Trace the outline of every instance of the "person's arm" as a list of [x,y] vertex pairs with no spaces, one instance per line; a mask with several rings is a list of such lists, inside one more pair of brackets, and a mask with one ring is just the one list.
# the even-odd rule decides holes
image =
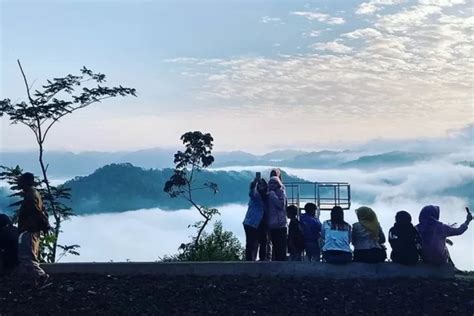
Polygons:
[[443,224],[443,232],[446,237],[455,236],[461,235],[462,234],[467,230],[469,225],[473,218],[471,213],[469,211],[468,213],[465,221],[461,226],[457,227],[458,228]]
[[349,239],[352,244],[354,244],[357,238],[356,233],[354,233],[356,230],[356,224],[355,224],[351,227],[349,224],[349,233],[350,239]]
[[464,223],[458,227],[453,227],[449,225],[443,224],[443,234],[447,237],[453,236],[457,236],[463,234],[468,228],[468,224],[466,223]]
[[251,182],[249,193],[249,197],[252,198],[258,193],[257,188],[257,181],[255,180]]
[[354,234],[353,234],[351,226],[349,224],[348,230],[349,240],[349,244],[354,242]]

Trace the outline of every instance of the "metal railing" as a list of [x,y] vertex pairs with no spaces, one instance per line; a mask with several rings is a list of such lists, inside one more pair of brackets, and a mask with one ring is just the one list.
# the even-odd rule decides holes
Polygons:
[[317,205],[319,210],[325,211],[330,210],[335,206],[339,206],[345,210],[350,209],[351,203],[351,192],[349,183],[341,182],[285,182],[284,184],[286,188],[287,196],[289,205],[295,205],[300,209],[304,208],[304,204],[311,202]]

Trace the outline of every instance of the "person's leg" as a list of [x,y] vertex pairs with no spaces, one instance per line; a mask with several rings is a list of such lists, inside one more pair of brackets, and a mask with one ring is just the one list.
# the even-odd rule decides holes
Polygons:
[[268,253],[269,255],[268,243],[269,245],[268,237],[268,233],[267,229],[265,225],[262,220],[262,222],[258,228],[258,234],[259,254],[259,260],[261,261],[265,261],[269,260]]
[[319,244],[315,242],[307,242],[309,243],[305,243],[305,248],[308,262],[309,261],[314,261],[319,262],[320,260],[320,251]]
[[36,283],[47,276],[47,274],[41,268],[37,256],[39,252],[39,233],[33,233],[25,232],[20,235],[19,242],[19,257],[21,272]]
[[244,225],[244,228],[246,236],[246,252],[245,250],[246,256],[246,261],[255,261],[256,259],[257,250],[258,246],[258,242],[257,229],[247,225]]
[[287,251],[287,229],[285,228],[280,228],[278,229],[274,229],[271,231],[272,237],[273,250],[274,258],[275,261],[286,261]]

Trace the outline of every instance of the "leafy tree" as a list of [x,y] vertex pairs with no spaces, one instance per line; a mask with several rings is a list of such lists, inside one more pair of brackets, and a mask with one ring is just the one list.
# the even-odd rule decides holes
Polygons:
[[236,261],[242,259],[244,250],[239,241],[233,234],[232,232],[223,230],[222,223],[219,221],[215,222],[213,230],[211,234],[203,233],[199,247],[192,243],[188,244],[182,244],[179,249],[180,253],[174,256],[170,256],[164,257],[162,261],[168,262],[175,261]]
[[39,90],[34,90],[28,81],[19,59],[18,64],[26,89],[27,101],[13,102],[9,99],[0,100],[0,117],[6,115],[12,124],[22,124],[28,127],[34,135],[38,148],[38,158],[42,173],[42,182],[46,187],[45,201],[54,218],[53,233],[55,237],[51,250],[51,256],[53,263],[56,257],[57,239],[59,235],[62,221],[68,217],[58,205],[55,199],[57,194],[49,182],[47,174],[48,167],[43,158],[45,141],[53,126],[64,117],[78,110],[103,100],[120,96],[136,95],[136,89],[119,86],[115,87],[109,87],[102,85],[106,80],[106,75],[99,73],[95,73],[84,66],[78,75],[69,75],[50,80]]
[[177,152],[174,157],[175,168],[173,174],[165,184],[164,191],[174,198],[178,197],[183,198],[191,204],[199,213],[203,219],[191,225],[189,225],[197,229],[197,236],[193,238],[195,246],[198,245],[202,234],[206,226],[210,222],[214,215],[219,214],[218,210],[214,208],[209,208],[201,205],[196,202],[193,197],[193,192],[205,189],[209,189],[215,193],[219,192],[217,184],[207,181],[196,184],[195,177],[195,173],[199,172],[204,168],[209,167],[214,161],[214,157],[212,156],[213,138],[209,133],[204,134],[198,131],[184,133],[181,138],[186,150]]
[[[39,260],[42,262],[54,262],[53,251],[55,245],[62,250],[60,258],[68,254],[79,255],[77,249],[81,246],[77,245],[61,245],[57,244],[57,236],[52,231],[42,235],[40,241],[40,249]],[[23,170],[18,166],[12,168],[1,166],[0,167],[3,171],[0,174],[0,180],[5,181],[10,187],[10,189],[13,193],[8,196],[12,198],[20,198],[19,200],[10,204],[9,207],[16,207],[13,214],[13,222],[18,223],[18,210],[24,196],[23,191],[19,188],[18,183],[19,177],[23,174]],[[71,209],[64,204],[65,201],[70,199],[70,190],[62,186],[56,187],[51,185],[51,191],[55,200],[57,209],[59,210],[63,220],[68,219],[69,217],[74,215]],[[42,196],[46,196],[45,188],[41,188],[41,181],[37,178],[34,186],[39,191]]]

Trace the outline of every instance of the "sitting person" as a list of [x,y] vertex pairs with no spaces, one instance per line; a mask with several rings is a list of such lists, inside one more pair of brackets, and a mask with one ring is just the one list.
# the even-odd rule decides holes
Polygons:
[[302,253],[304,249],[304,238],[303,233],[300,228],[300,223],[297,218],[298,209],[295,205],[291,205],[286,208],[287,216],[290,220],[288,231],[288,251],[290,255],[290,261],[301,261],[302,257]]
[[392,250],[391,255],[391,259],[393,262],[407,265],[414,265],[419,261],[421,246],[420,242],[420,237],[417,230],[412,224],[410,214],[405,211],[401,211],[396,214],[396,221],[393,227],[389,231],[389,240]]
[[4,214],[0,214],[0,272],[7,274],[13,271],[17,267],[18,263],[18,229],[12,225],[10,218]]
[[343,209],[339,206],[334,206],[329,217],[332,219],[326,221],[323,223],[321,232],[323,256],[324,261],[329,263],[340,264],[352,262],[352,252],[350,247],[351,235],[351,226],[344,221],[344,214]]
[[457,228],[444,224],[439,221],[440,213],[440,206],[428,205],[421,210],[419,217],[419,224],[416,226],[421,238],[422,252],[422,257],[424,262],[432,264],[441,265],[450,262],[450,256],[446,244],[446,238],[450,236],[462,235],[468,228],[468,226],[472,219],[472,214],[468,213],[465,221],[461,226]]
[[352,235],[352,242],[354,246],[354,262],[375,263],[384,262],[386,258],[386,251],[383,245],[385,242],[385,236],[375,213],[371,208],[363,206],[356,210],[356,214],[358,218],[358,222],[353,224]]
[[321,224],[319,220],[316,215],[317,206],[313,203],[307,203],[304,208],[305,208],[305,214],[302,214],[300,218],[301,225],[303,229],[304,241],[304,248],[306,253],[306,257],[308,261],[320,261],[320,247],[319,242],[321,234]]

